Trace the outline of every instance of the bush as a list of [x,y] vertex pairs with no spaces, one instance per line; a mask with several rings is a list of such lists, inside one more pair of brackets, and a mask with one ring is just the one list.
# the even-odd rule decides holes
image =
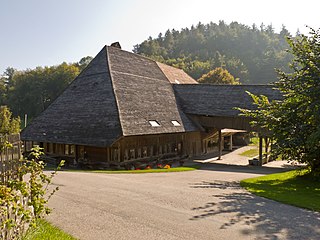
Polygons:
[[[48,187],[57,171],[55,171],[49,174],[43,172],[44,167],[44,163],[39,160],[43,150],[37,146],[32,149],[31,156],[31,160],[19,160],[19,165],[17,169],[17,173],[15,178],[11,179],[6,183],[1,183],[0,188],[0,239],[5,240],[12,240],[21,238],[30,225],[34,226],[37,219],[41,218],[46,214],[50,214],[50,209],[46,206],[50,197],[58,190],[58,186],[49,192]],[[58,167],[57,170],[63,165],[63,160]]]

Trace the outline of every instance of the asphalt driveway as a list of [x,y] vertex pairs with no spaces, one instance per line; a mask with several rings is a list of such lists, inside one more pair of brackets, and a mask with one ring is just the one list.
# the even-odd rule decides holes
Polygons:
[[239,180],[278,171],[279,169],[207,164],[207,169],[189,172],[173,173],[129,174],[108,174],[60,172],[54,180],[54,185],[59,185],[60,189],[50,201],[50,206],[54,209],[48,220],[72,235],[80,239],[96,240],[101,239],[167,239],[182,239],[186,240],[203,239],[305,239],[320,239],[320,214],[276,202],[252,195],[239,187]]

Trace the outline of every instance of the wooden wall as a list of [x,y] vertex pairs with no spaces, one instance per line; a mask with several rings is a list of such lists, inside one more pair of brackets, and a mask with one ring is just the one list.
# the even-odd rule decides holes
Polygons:
[[46,154],[56,156],[67,157],[70,159],[82,159],[86,158],[89,162],[120,162],[144,158],[161,156],[167,154],[175,154],[183,156],[193,156],[201,154],[203,151],[203,145],[200,132],[190,132],[188,133],[160,134],[154,135],[131,136],[122,138],[110,147],[103,148],[90,146],[84,146],[67,144],[49,143],[38,143],[43,147]]
[[190,133],[183,133],[167,134],[151,135],[135,136],[125,137],[120,140],[116,143],[110,149],[110,160],[119,162],[142,158],[159,156],[167,154],[187,155],[191,156],[198,155],[202,153],[202,149],[201,136],[199,132],[192,132]]

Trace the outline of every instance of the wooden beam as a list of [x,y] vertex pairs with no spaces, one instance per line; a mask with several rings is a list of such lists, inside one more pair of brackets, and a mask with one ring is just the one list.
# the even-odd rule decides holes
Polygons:
[[268,163],[268,149],[269,151],[268,147],[269,147],[268,137],[266,137],[264,138],[265,142],[265,154],[266,160]]
[[121,160],[121,154],[122,156],[121,151],[121,146],[119,142],[118,145],[118,162],[122,161]]
[[222,155],[222,136],[221,129],[219,129],[218,139],[218,143],[219,153],[218,160],[220,160]]
[[230,143],[229,150],[232,151],[233,145],[233,135],[230,135]]
[[259,165],[262,166],[262,162],[263,158],[262,154],[263,144],[262,145],[263,141],[263,137],[260,136],[259,139]]
[[79,150],[78,145],[75,145],[75,159],[76,163],[78,163],[79,157],[79,151],[78,153]]

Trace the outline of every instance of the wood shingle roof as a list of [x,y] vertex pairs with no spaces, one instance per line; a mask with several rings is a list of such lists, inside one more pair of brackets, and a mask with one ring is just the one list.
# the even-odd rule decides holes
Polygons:
[[[50,142],[97,146],[102,147],[109,146],[122,136],[127,136],[149,134],[159,134],[192,131],[198,130],[189,118],[179,109],[171,83],[155,61],[135,54],[124,51],[118,48],[105,46],[89,65],[46,110],[24,129],[21,134],[21,139],[43,142]],[[152,127],[149,121],[157,121],[160,126]],[[177,121],[181,124],[177,127],[170,121]]]
[[186,84],[184,85],[174,85],[173,87],[184,112],[188,114],[208,116],[227,117],[237,117],[240,112],[234,108],[254,109],[256,107],[252,104],[252,100],[246,91],[248,91],[256,95],[265,95],[271,100],[277,100],[281,99],[281,95],[279,91],[274,89],[272,85],[224,85],[202,84]]
[[115,96],[113,90],[107,59],[106,48],[104,47],[81,74],[76,78],[54,102],[25,128],[21,134],[21,139],[26,140],[42,142],[50,142],[71,144],[99,146],[101,147],[110,145],[117,139],[122,136],[122,132]]
[[[121,124],[124,136],[149,134],[172,133],[176,132],[195,131],[197,130],[190,120],[183,113],[179,111],[172,86],[168,79],[158,66],[156,62],[152,60],[139,55],[124,51],[118,48],[108,47],[108,54],[113,85],[114,90],[118,105]],[[154,127],[150,125],[149,121],[157,121],[160,126]],[[181,126],[175,126],[170,122],[174,120],[178,121]]]
[[186,73],[182,70],[162,63],[157,62],[157,64],[162,71],[166,76],[170,83],[175,84],[198,84],[198,82],[196,81]]

